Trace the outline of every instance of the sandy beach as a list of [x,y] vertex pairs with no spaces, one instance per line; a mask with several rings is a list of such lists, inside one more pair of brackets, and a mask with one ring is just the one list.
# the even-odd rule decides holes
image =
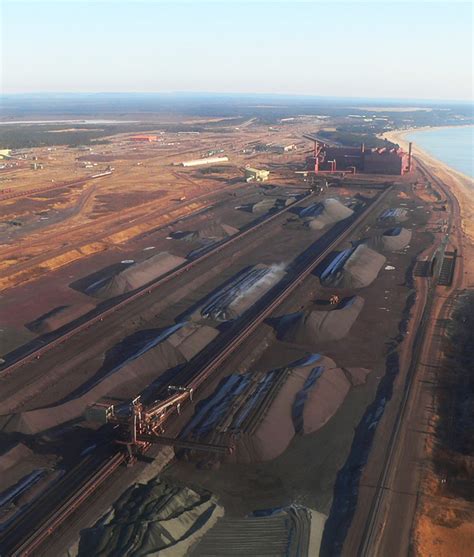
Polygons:
[[[413,154],[424,162],[434,174],[442,180],[451,190],[457,199],[460,207],[464,240],[463,250],[464,254],[465,287],[474,287],[474,263],[472,262],[474,253],[474,179],[454,169],[431,155],[422,149],[413,141]],[[403,149],[408,150],[408,141],[405,137],[411,133],[426,130],[433,130],[437,128],[427,127],[425,128],[414,128],[402,130],[394,130],[383,134],[382,137],[400,145]]]

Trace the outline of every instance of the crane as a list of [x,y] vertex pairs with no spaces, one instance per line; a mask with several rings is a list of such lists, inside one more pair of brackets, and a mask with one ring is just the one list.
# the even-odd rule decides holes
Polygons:
[[166,398],[159,400],[147,405],[142,400],[141,394],[128,403],[116,403],[106,399],[93,404],[86,412],[86,419],[114,425],[117,433],[117,443],[126,446],[129,464],[135,463],[136,455],[142,453],[152,444],[159,444],[194,450],[223,454],[231,454],[234,446],[211,444],[178,439],[164,436],[165,428],[170,416],[175,413],[179,414],[184,403],[193,399],[193,388],[187,387],[168,385]]

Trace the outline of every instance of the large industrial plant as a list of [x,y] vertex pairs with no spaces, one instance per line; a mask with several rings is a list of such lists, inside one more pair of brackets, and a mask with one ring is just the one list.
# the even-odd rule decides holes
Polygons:
[[409,144],[408,153],[398,147],[392,147],[366,148],[363,143],[358,147],[330,146],[309,135],[304,136],[315,144],[312,156],[307,158],[308,168],[317,173],[334,173],[340,171],[356,173],[357,172],[382,175],[402,175],[411,172],[412,156],[412,143]]

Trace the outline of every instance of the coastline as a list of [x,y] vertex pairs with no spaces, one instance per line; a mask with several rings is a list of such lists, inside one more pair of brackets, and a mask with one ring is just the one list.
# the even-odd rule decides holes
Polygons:
[[[442,180],[450,189],[457,199],[460,207],[461,217],[461,224],[469,252],[474,246],[474,179],[451,167],[420,148],[414,141],[413,143],[413,152],[414,156],[420,158],[438,178]],[[408,141],[405,136],[415,131],[419,131],[440,129],[443,127],[425,127],[423,128],[415,128],[400,130],[395,130],[381,134],[381,137],[398,144],[405,150],[408,150]],[[470,282],[474,287],[474,269],[469,268],[470,266],[466,264],[466,271],[469,271]]]
[[[429,424],[420,458],[428,463],[421,472],[416,505],[411,526],[411,540],[413,553],[420,554],[446,555],[451,554],[472,556],[472,520],[473,506],[454,490],[449,495],[440,487],[448,474],[452,476],[453,483],[462,472],[456,471],[446,472],[446,462],[462,462],[462,456],[437,437],[439,433],[438,424],[448,418],[449,410],[433,388],[419,390],[417,402],[421,408],[428,408],[418,414],[418,423]],[[437,323],[453,321],[451,302],[455,301],[455,307],[459,308],[458,295],[474,288],[474,179],[454,169],[425,151],[413,142],[413,156],[425,165],[431,174],[440,179],[456,199],[459,209],[459,214],[455,209],[450,241],[450,246],[460,248],[458,255],[460,263],[456,267],[453,283],[448,290],[444,287],[437,293],[431,314],[432,322],[428,329],[426,343],[422,349],[417,384],[434,382],[441,390],[452,387],[452,376],[445,385],[439,378],[445,374],[433,370],[451,365],[446,361],[445,334],[437,329]],[[394,130],[382,135],[407,150],[408,144],[406,136],[415,130]],[[459,403],[452,395],[449,399],[449,405]]]

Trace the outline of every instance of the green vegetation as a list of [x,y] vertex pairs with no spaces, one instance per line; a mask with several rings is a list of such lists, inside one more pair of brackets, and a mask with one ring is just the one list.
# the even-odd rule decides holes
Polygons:
[[318,137],[331,143],[340,144],[346,146],[359,147],[363,142],[367,148],[382,147],[396,147],[396,145],[390,141],[381,139],[372,133],[357,133],[345,131],[340,131],[339,128],[335,131],[322,131],[317,133]]
[[455,495],[474,501],[474,470],[473,466],[474,452],[474,438],[472,434],[474,422],[474,376],[472,366],[474,359],[474,291],[469,291],[462,296],[447,326],[448,337],[445,349],[445,359],[437,374],[438,383],[437,396],[439,419],[437,423],[437,443],[435,451],[435,463],[439,473],[445,480],[446,488]]
[[[82,145],[94,145],[108,143],[104,138],[121,133],[134,133],[153,132],[153,126],[144,123],[122,124],[109,124],[105,125],[95,124],[77,124],[65,122],[58,124],[22,124],[0,125],[0,147],[13,149],[63,145],[74,147]],[[234,118],[234,121],[210,122],[205,125],[169,124],[159,126],[159,130],[173,133],[186,132],[197,132],[224,133],[227,125],[234,125],[242,120]],[[60,131],[60,130],[74,129],[74,131]]]
[[[89,145],[93,143],[106,143],[107,141],[99,139],[112,134],[124,132],[131,130],[130,126],[108,126],[98,129],[97,125],[93,126],[79,125],[64,123],[66,124],[44,125],[4,125],[0,126],[0,145],[5,148],[28,148],[45,146],[66,145],[73,147],[81,145]],[[69,128],[73,128],[80,131],[68,131],[60,132],[57,130],[63,130]]]

